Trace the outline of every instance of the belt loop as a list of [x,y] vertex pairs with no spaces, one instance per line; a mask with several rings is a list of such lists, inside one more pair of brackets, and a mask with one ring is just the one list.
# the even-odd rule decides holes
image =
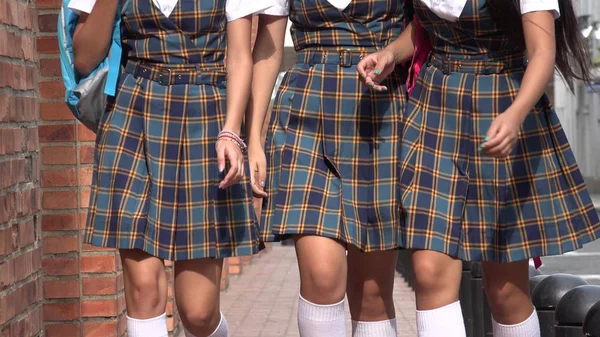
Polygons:
[[489,63],[489,57],[487,53],[483,55],[485,56],[484,57],[483,62],[484,72],[483,70],[484,75],[488,75],[490,74]]

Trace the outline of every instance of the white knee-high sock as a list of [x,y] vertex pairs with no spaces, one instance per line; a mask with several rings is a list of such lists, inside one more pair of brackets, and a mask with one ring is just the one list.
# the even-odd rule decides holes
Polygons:
[[379,321],[352,321],[352,337],[397,337],[397,322],[395,318],[394,319]]
[[[209,337],[227,337],[228,335],[228,324],[226,319],[222,312],[220,314],[220,320],[219,324],[215,330]],[[196,337],[196,336],[192,334],[186,329],[184,329],[186,337]]]
[[156,317],[148,319],[137,319],[127,316],[127,331],[129,337],[164,337],[168,336],[168,333],[166,321],[166,313]]
[[499,323],[492,319],[493,333],[494,337],[541,337],[540,326],[539,321],[537,313],[534,308],[532,315],[523,322],[513,325],[504,325]]
[[300,296],[298,307],[298,322],[299,332],[301,337],[346,337],[346,332],[345,321],[344,300],[338,303],[329,305],[320,305],[312,303]]
[[458,301],[446,306],[431,310],[417,311],[416,316],[417,323],[418,337],[438,337],[442,336],[447,337],[466,337],[466,333],[460,303]]

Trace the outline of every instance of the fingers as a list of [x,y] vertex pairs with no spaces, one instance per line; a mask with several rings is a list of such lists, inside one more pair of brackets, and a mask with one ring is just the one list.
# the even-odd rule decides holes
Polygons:
[[224,171],[226,163],[225,152],[225,147],[223,146],[219,146],[219,142],[217,142],[216,150],[217,154],[217,157],[218,169],[221,174]]
[[357,66],[357,70],[360,76],[363,80],[367,78],[368,74],[369,73],[373,70],[376,64],[376,60],[373,55],[368,55],[368,56],[364,58],[359,62]]
[[387,87],[379,84],[383,79],[382,74],[386,66],[386,62],[380,61],[377,53],[368,56],[362,59],[357,66],[357,70],[360,76],[364,83],[372,89],[378,91],[387,91]]
[[484,139],[484,142],[480,145],[479,149],[479,153],[480,152],[488,148],[494,147],[498,145],[502,142],[503,138],[498,136],[499,134],[500,129],[502,126],[502,124],[498,123],[494,122],[493,122]]
[[253,185],[253,190],[255,190],[255,187],[257,192],[254,194],[258,197],[263,197],[261,198],[267,197],[267,194],[265,190],[266,176],[266,166],[264,163],[258,164],[257,162],[257,165],[255,175],[256,176],[255,181]]
[[236,145],[230,145],[228,146],[223,146],[223,150],[224,156],[230,162],[230,167],[224,179],[219,183],[219,188],[223,189],[228,187],[240,181],[244,174],[243,159],[240,150],[232,147]]

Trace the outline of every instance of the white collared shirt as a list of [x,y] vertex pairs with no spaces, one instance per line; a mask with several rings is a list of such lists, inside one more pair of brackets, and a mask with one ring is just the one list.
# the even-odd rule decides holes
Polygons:
[[[446,20],[453,22],[458,20],[468,0],[414,0],[416,1],[420,1],[439,17]],[[558,0],[520,0],[521,14],[538,11],[553,11],[555,18],[559,17],[560,13]]]
[[[289,0],[266,0],[271,2],[270,7],[259,13],[266,14],[278,16],[287,16],[289,13]],[[350,4],[352,0],[325,0],[335,7],[341,11],[345,9]]]
[[[252,14],[264,12],[272,7],[274,7],[276,0],[227,0],[226,6],[227,18],[228,21],[232,21]],[[68,6],[71,9],[76,12],[90,13],[92,10],[96,0],[71,0]],[[169,17],[179,0],[152,0],[153,4],[167,17]]]

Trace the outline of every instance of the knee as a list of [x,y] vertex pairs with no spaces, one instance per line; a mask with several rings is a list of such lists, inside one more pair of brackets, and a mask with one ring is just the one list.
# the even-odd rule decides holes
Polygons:
[[130,279],[125,290],[129,298],[130,298],[129,305],[135,306],[136,310],[134,311],[151,311],[156,312],[164,310],[164,306],[163,304],[164,300],[161,296],[159,281],[158,276],[151,273],[145,274],[141,273]]
[[364,321],[380,320],[387,319],[393,309],[392,291],[386,292],[374,282],[367,282],[361,287],[348,287],[348,294],[350,310],[353,318]]
[[209,336],[217,327],[220,320],[220,311],[200,305],[193,307],[188,307],[180,311],[180,317],[184,325],[189,332],[196,336]]
[[515,308],[520,308],[529,301],[528,297],[523,295],[520,289],[508,283],[504,282],[500,283],[495,280],[492,279],[488,280],[484,280],[484,285],[489,305],[495,316],[503,317],[504,316],[511,315]]
[[320,304],[328,304],[340,302],[345,296],[345,276],[336,268],[331,268],[328,266],[311,266],[308,277],[303,277],[301,288],[302,296],[313,303]]
[[420,260],[419,262],[414,264],[413,267],[415,285],[420,289],[427,291],[439,290],[443,288],[445,283],[444,280],[445,276],[449,273],[448,267],[434,261]]

